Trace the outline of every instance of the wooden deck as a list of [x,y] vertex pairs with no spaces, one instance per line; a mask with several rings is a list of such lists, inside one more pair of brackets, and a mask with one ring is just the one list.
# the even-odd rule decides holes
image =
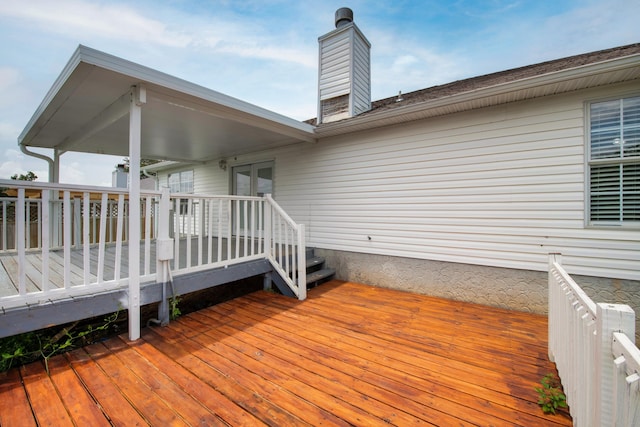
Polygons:
[[167,327],[144,328],[142,338],[133,344],[121,336],[51,359],[49,377],[40,362],[0,375],[0,423],[3,427],[37,425],[129,425],[250,425],[295,426],[308,425],[563,426],[572,425],[569,415],[544,416],[536,403],[537,395],[534,389],[543,375],[555,369],[547,359],[547,323],[544,317],[343,282],[333,281],[311,290],[307,301],[300,301],[261,291],[184,316]]

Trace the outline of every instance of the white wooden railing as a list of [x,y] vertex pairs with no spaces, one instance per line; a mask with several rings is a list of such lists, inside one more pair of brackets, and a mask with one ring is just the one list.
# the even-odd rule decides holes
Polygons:
[[[16,291],[14,295],[0,295],[0,305],[4,309],[108,291],[126,285],[128,277],[121,269],[129,263],[122,257],[124,245],[128,244],[128,195],[125,189],[0,180],[0,187],[10,196],[1,198],[0,213],[0,255],[4,254],[5,266],[15,262],[17,269],[15,283]],[[151,280],[154,276],[151,271],[152,253],[150,249],[157,227],[154,211],[161,193],[151,191],[143,194],[140,201],[141,206],[142,245],[147,249],[141,252],[141,262],[145,267],[141,275],[141,280]],[[80,268],[72,259],[72,254],[82,260]],[[113,257],[106,257],[107,248],[112,249]]]
[[269,194],[264,197],[232,196],[213,196],[189,194],[171,194],[171,215],[169,236],[173,238],[175,256],[171,266],[174,273],[189,272],[207,268],[225,266],[238,262],[267,258],[299,299],[306,299],[306,271],[304,233],[304,225],[295,223],[273,199]]
[[549,358],[556,363],[575,426],[601,427],[610,426],[640,426],[640,352],[635,344],[635,315],[629,305],[594,303],[561,266],[561,254],[550,254],[549,265]]
[[[130,244],[128,226],[128,192],[122,189],[0,180],[0,186],[9,196],[0,198],[0,256],[17,258],[16,292],[12,295],[0,294],[0,306],[4,309],[106,291],[128,285],[129,279],[123,269],[129,262],[122,254],[126,244]],[[256,259],[268,259],[299,299],[306,298],[304,227],[295,223],[270,196],[257,197],[194,195],[142,190],[141,196],[140,281],[166,280],[166,269],[158,276],[155,272],[167,262],[173,275],[226,266]],[[27,268],[38,270],[40,274],[31,274]],[[82,258],[82,267],[78,267],[77,257]]]
[[268,242],[265,248],[266,255],[274,268],[281,276],[299,299],[303,301],[306,297],[306,259],[305,230],[303,224],[296,224],[274,200],[268,194],[264,199],[269,208],[265,210],[266,237],[265,241]]

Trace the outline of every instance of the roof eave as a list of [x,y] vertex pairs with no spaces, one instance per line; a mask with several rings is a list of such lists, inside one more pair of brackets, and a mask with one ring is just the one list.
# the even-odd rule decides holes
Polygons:
[[[602,84],[589,84],[596,76],[609,74],[614,75],[621,73],[628,77],[610,81],[603,84],[612,84],[640,78],[640,54],[628,56],[526,78],[416,103],[380,111],[369,112],[353,118],[318,126],[315,130],[317,137],[326,137],[431,117],[512,102],[552,95],[598,86]],[[560,85],[569,82],[575,82],[578,84],[563,89]],[[623,73],[628,70],[628,74]]]

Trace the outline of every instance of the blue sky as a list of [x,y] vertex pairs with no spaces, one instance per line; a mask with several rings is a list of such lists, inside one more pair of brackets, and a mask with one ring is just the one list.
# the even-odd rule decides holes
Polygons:
[[[44,181],[47,175],[45,162],[22,155],[17,148],[17,137],[78,45],[82,44],[139,63],[300,120],[316,117],[317,39],[334,28],[334,12],[346,5],[354,11],[354,20],[372,44],[372,99],[377,99],[452,81],[571,55],[640,42],[640,3],[636,0],[538,0],[378,1],[192,0],[99,1],[95,0],[0,0],[0,178],[32,170]],[[112,169],[121,158],[66,154],[62,156],[61,181],[110,186]]]

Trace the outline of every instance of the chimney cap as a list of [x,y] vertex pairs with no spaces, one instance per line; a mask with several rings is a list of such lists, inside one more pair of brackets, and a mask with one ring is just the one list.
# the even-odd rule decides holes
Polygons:
[[336,28],[340,28],[343,26],[353,22],[353,12],[350,8],[344,7],[339,9],[335,13],[335,24]]

